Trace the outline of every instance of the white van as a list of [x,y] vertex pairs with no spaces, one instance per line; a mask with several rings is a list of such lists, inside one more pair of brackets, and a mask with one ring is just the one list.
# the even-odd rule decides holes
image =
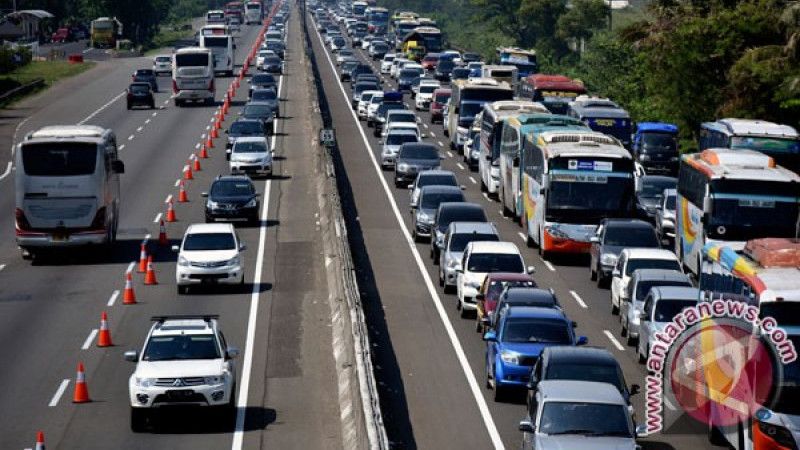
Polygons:
[[207,48],[195,47],[188,47],[177,50],[173,55],[173,69],[172,80],[175,106],[181,106],[187,101],[202,101],[208,104],[213,104],[215,97],[214,62],[211,50]]
[[234,39],[228,27],[223,25],[206,25],[201,29],[199,37],[199,46],[205,48],[211,49],[214,57],[214,71],[225,73],[228,77],[233,75],[235,59],[235,46]]
[[66,125],[62,126],[48,126],[27,134],[22,142],[17,145],[15,156],[16,241],[26,258],[51,248],[70,247],[86,245],[111,245],[116,239],[120,210],[120,191],[119,174],[124,173],[124,164],[118,157],[116,138],[111,130],[89,125]]
[[255,1],[251,1],[244,4],[245,12],[245,23],[249,25],[249,24],[253,24],[257,25],[261,23],[263,15],[262,5],[261,2]]
[[227,20],[223,10],[209,10],[206,14],[206,24],[227,24]]

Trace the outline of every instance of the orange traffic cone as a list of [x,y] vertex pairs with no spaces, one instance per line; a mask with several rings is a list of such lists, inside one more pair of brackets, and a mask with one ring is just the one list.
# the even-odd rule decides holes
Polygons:
[[147,256],[146,243],[142,241],[140,248],[140,255],[138,268],[138,272],[141,273],[145,273],[146,271],[146,264]]
[[155,272],[152,263],[152,255],[148,256],[147,269],[144,282],[145,285],[154,285],[158,284],[156,278]]
[[178,202],[185,203],[183,202],[188,202],[188,197],[183,180],[181,180],[179,185]]
[[191,164],[189,164],[185,166],[184,171],[184,180],[192,180],[194,179],[191,167]]
[[205,159],[209,157],[207,150],[205,145],[202,145],[199,153],[199,157]]
[[78,363],[77,372],[74,391],[73,398],[73,403],[83,403],[90,402],[87,384],[85,378],[85,372],[83,363]]
[[108,321],[107,314],[104,310],[101,315],[101,322],[97,342],[97,347],[108,347],[113,346],[108,325]]
[[123,296],[123,304],[128,305],[132,305],[136,304],[136,298],[133,286],[132,275],[130,272],[126,272],[126,277],[125,286]]
[[193,166],[193,170],[196,171],[202,171],[201,166],[199,161],[199,157],[198,159],[195,154],[192,154]]
[[166,222],[176,222],[177,220],[176,215],[174,209],[173,203],[170,199],[166,213]]
[[[166,231],[164,220],[160,220],[159,239],[159,245],[163,247],[168,245],[170,243],[169,242]],[[185,195],[185,190],[184,193]]]
[[213,140],[212,139],[211,135],[209,135],[206,143],[206,147],[209,149],[214,148]]
[[45,447],[44,434],[42,431],[38,431],[36,440],[35,449],[33,450],[45,450]]

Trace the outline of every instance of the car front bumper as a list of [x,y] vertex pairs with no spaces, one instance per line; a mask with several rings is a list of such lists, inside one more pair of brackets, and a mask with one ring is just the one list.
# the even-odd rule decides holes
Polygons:
[[203,268],[190,265],[186,266],[176,265],[176,283],[180,286],[202,284],[237,284],[242,282],[244,274],[243,268],[241,265],[210,268]]
[[221,406],[229,404],[233,395],[231,382],[214,385],[202,385],[182,387],[178,388],[174,387],[155,386],[145,387],[137,386],[134,381],[129,380],[129,396],[130,406],[134,408],[156,408],[166,406]]
[[230,170],[231,174],[256,174],[271,175],[273,170],[272,169],[272,164],[258,163],[234,162],[230,162]]

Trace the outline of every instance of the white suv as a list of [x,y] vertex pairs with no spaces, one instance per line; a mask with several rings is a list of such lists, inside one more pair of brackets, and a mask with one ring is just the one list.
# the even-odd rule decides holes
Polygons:
[[240,137],[236,139],[231,151],[229,163],[231,174],[238,174],[244,173],[249,174],[269,176],[273,174],[273,154],[266,137]]
[[612,272],[611,287],[611,304],[612,314],[617,314],[620,308],[621,298],[627,295],[629,283],[635,270],[640,269],[662,269],[678,271],[682,273],[682,267],[676,256],[672,251],[664,249],[644,248],[626,248],[621,252],[616,265]]
[[215,223],[211,224],[191,224],[186,231],[180,246],[172,246],[173,251],[178,252],[178,260],[176,268],[176,279],[178,294],[184,294],[188,293],[189,286],[203,284],[244,284],[244,268],[241,253],[246,247],[241,241],[232,224],[228,223]]
[[387,53],[382,60],[380,67],[380,74],[389,74],[391,71],[392,64],[396,56],[392,53]]
[[474,241],[467,244],[464,250],[461,267],[456,269],[456,285],[458,301],[457,307],[461,312],[461,317],[466,317],[469,311],[476,311],[477,307],[475,298],[487,274],[491,272],[518,273],[526,273],[531,274],[535,271],[533,266],[526,267],[522,256],[517,246],[510,242],[482,241]]
[[129,379],[129,393],[131,409],[130,425],[133,432],[143,432],[153,410],[165,406],[175,405],[213,407],[228,421],[235,411],[236,371],[232,360],[240,353],[237,348],[227,346],[223,333],[219,329],[216,315],[199,316],[161,316],[151,318],[154,322],[145,340],[141,354],[135,350],[125,352],[124,356],[126,360],[137,363],[136,368]]

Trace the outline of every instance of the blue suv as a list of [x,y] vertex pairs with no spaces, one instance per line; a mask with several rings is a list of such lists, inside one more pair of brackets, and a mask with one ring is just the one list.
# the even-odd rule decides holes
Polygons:
[[561,310],[552,308],[519,306],[504,309],[497,320],[495,329],[487,332],[483,338],[487,343],[485,368],[487,387],[493,388],[495,401],[501,400],[508,389],[516,387],[524,388],[529,381],[531,370],[544,348],[557,345],[585,345],[589,340],[584,336],[577,337],[574,331],[575,323],[569,320]]

